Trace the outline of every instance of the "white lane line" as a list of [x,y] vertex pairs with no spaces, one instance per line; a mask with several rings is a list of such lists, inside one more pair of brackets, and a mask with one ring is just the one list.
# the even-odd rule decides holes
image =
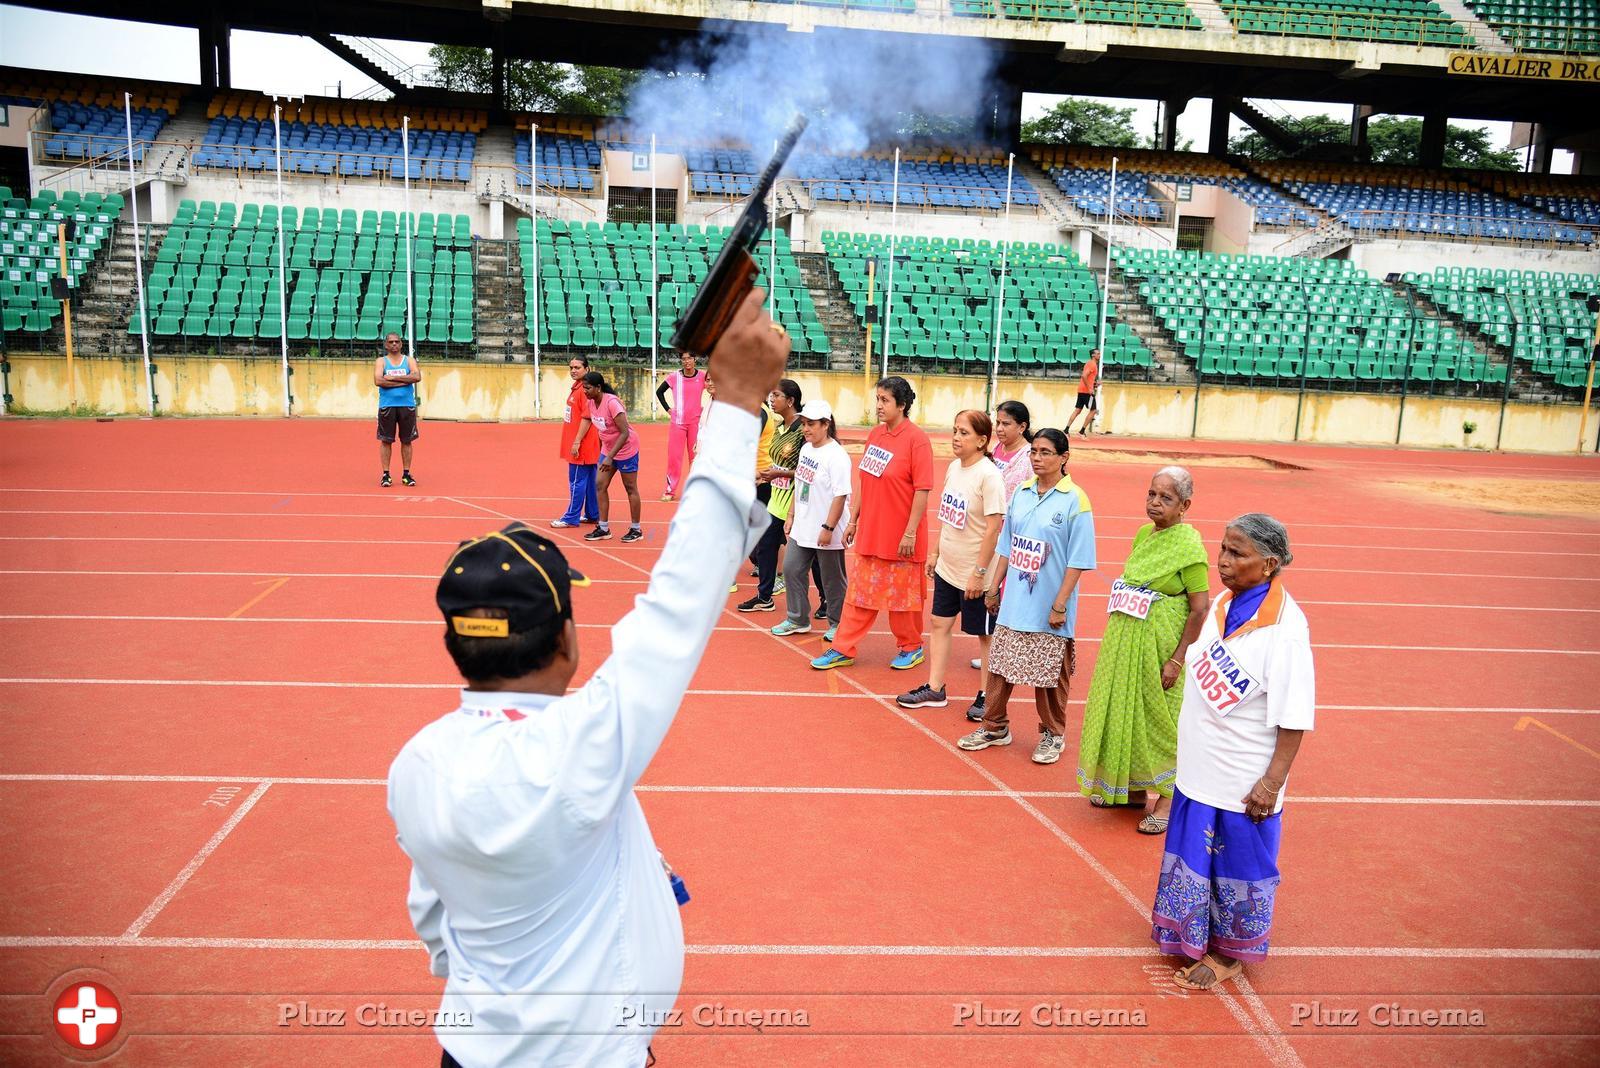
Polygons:
[[[306,491],[300,490],[270,491],[173,489],[0,487],[0,493],[109,494],[144,496],[178,495],[187,496],[262,496],[280,500],[287,497],[325,497],[394,500],[395,493],[344,491]],[[1328,527],[1338,529],[1362,529],[1437,532],[1444,530],[1466,534],[1490,534],[1580,536],[1600,537],[1600,531],[1543,530],[1527,528],[1468,528],[1425,525],[1371,524],[1301,520],[1287,521],[1290,527]],[[568,497],[485,494],[479,498],[490,501],[568,502]],[[1142,513],[1125,515],[1096,513],[1099,519],[1145,523],[1149,518]],[[1196,519],[1196,525],[1212,525],[1221,529],[1226,519]],[[660,503],[646,500],[646,504]]]
[[271,784],[267,782],[259,782],[256,787],[194,856],[185,867],[132,923],[123,934],[124,939],[138,939],[141,934],[216,850],[268,790]]
[[[296,572],[189,571],[121,570],[59,570],[37,569],[0,569],[0,575],[39,575],[62,576],[72,575],[136,577],[242,577],[246,578],[269,577],[356,579],[399,579],[438,582],[438,574],[417,573],[320,572],[314,573]],[[598,583],[638,586],[635,580],[621,579],[590,579]]]
[[[379,513],[330,513],[274,511],[214,511],[135,509],[0,509],[0,515],[122,516],[268,518],[283,518],[299,520],[330,519],[357,519],[371,521],[407,520],[416,521],[432,520],[457,522],[483,519],[479,514],[444,515],[401,512]],[[1294,547],[1298,553],[1310,549],[1327,549],[1402,552],[1410,554],[1435,552],[1530,556],[1598,557],[1600,552],[1520,549],[1502,549],[1486,547],[1447,547],[1423,545],[1381,545],[1295,541]],[[477,508],[485,514],[514,521],[518,518],[459,498],[442,498],[466,507]],[[647,520],[645,526],[669,526],[667,520]],[[1528,532],[1507,532],[1521,536]],[[1436,528],[1418,528],[1429,532]]]
[[[311,545],[357,545],[370,548],[373,539],[323,538],[222,537],[80,536],[79,535],[0,535],[0,541],[36,542],[193,543],[302,544]],[[1374,575],[1391,581],[1397,577],[1418,578],[1462,578],[1523,581],[1540,580],[1563,582],[1600,582],[1600,576],[1588,576],[1549,574],[1525,574],[1513,575],[1494,573],[1406,570],[1403,576],[1397,576],[1393,569],[1375,569],[1320,567],[1295,564],[1294,574],[1321,573],[1344,575]],[[454,539],[404,539],[384,538],[384,546],[413,545],[451,549],[457,544]],[[1104,560],[1100,571],[1107,574],[1112,567],[1120,567],[1124,561]],[[1301,603],[1337,604],[1342,602],[1308,602],[1301,599]],[[1585,611],[1600,611],[1600,609],[1581,609]],[[1435,607],[1460,607],[1431,605]]]
[[[130,679],[55,677],[0,677],[0,684],[37,685],[188,686],[296,688],[460,690],[459,682],[419,683],[415,682],[372,682],[285,680]],[[1319,704],[1319,711],[1435,713],[1467,713],[1535,715],[1600,715],[1600,708],[1495,706],[1391,706]],[[719,696],[761,698],[782,698],[787,697],[893,701],[895,694],[813,692],[809,691],[767,691],[692,689],[685,692],[690,696]],[[1072,699],[1068,705],[1081,707],[1083,699]],[[938,709],[920,709],[910,711],[943,713]]]
[[[697,785],[638,784],[635,788],[640,793],[681,794],[807,795],[887,797],[927,797],[1009,799],[1010,794],[999,790],[830,786]],[[0,773],[0,782],[179,783],[218,783],[257,782],[280,786],[384,787],[387,780],[372,778],[302,777],[199,775],[59,773]],[[1600,808],[1600,800],[1575,798],[1526,799],[1502,798],[1308,796],[1293,795],[1294,804],[1424,805],[1428,806]],[[1027,798],[1081,800],[1079,791],[1018,790],[1014,793]]]
[[[723,956],[819,956],[1029,958],[1131,958],[1164,959],[1153,947],[1111,946],[860,945],[812,944],[687,944],[686,951],[692,955]],[[265,950],[398,951],[423,953],[422,943],[415,939],[353,939],[213,937],[25,936],[0,936],[0,948],[261,949]],[[1275,957],[1333,958],[1337,957],[1442,960],[1517,960],[1550,961],[1600,960],[1600,949],[1515,947],[1397,947],[1285,946],[1274,944],[1270,953]]]
[[[392,619],[336,617],[240,617],[91,614],[14,614],[0,614],[0,621],[174,622],[185,623],[249,624],[440,626],[438,619]],[[1488,654],[1600,655],[1600,650],[1503,647],[1412,646],[1314,643],[1312,648],[1372,651],[1421,651],[1441,653],[1454,652]],[[746,626],[714,626],[713,631],[747,634],[754,633]],[[579,623],[578,628],[611,631],[615,624]],[[1101,638],[1084,636],[1077,639],[1078,644],[1100,644]]]

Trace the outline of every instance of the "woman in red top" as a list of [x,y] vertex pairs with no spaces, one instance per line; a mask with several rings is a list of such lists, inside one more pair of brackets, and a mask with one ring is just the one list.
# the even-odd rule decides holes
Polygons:
[[869,434],[858,468],[859,491],[853,496],[856,509],[845,531],[844,545],[854,548],[858,562],[852,567],[843,612],[832,647],[812,662],[812,667],[821,670],[853,664],[858,645],[880,612],[887,610],[898,650],[890,666],[903,671],[920,665],[924,659],[923,641],[924,565],[928,554],[925,515],[935,476],[931,445],[926,433],[908,418],[916,395],[904,378],[890,375],[876,385],[876,413],[880,422]]
[[588,357],[579,354],[568,361],[572,384],[566,404],[560,437],[560,455],[569,465],[569,505],[563,516],[549,524],[556,529],[577,527],[580,521],[591,524],[598,521],[597,465],[600,445],[598,432],[594,430],[590,414],[590,403],[584,391],[583,377],[589,368]]

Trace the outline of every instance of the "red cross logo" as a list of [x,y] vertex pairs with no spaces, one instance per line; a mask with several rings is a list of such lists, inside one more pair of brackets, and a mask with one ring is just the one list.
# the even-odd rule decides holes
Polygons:
[[122,1016],[120,1002],[105,985],[90,981],[83,981],[67,987],[55,1001],[53,1019],[56,1031],[71,1047],[83,1050],[92,1050],[104,1046],[114,1038],[120,1028]]

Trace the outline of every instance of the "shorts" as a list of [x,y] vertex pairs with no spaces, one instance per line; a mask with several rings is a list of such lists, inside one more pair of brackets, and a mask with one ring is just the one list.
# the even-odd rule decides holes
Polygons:
[[[622,473],[637,473],[639,465],[639,453],[635,453],[634,456],[627,459],[614,461],[614,466],[617,472]],[[606,461],[606,457],[602,456],[600,461],[602,464]]]
[[401,441],[406,444],[415,441],[419,435],[416,407],[385,407],[378,410],[377,437],[379,441],[390,443],[395,442],[397,430]]
[[993,633],[995,616],[987,611],[982,597],[966,599],[963,590],[950,583],[936,573],[934,579],[931,615],[942,618],[960,616],[962,633],[974,636],[987,636]]
[[1092,392],[1085,393],[1080,391],[1077,395],[1075,410],[1087,408],[1093,411],[1097,411],[1097,405],[1095,401],[1095,394]]

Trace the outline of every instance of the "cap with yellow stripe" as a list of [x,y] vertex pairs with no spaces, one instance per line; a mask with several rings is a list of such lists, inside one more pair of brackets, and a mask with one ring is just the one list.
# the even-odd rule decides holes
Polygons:
[[[529,630],[553,618],[563,619],[572,617],[571,588],[590,585],[590,580],[571,567],[557,545],[519,521],[496,531],[462,542],[448,561],[436,591],[436,602],[454,633],[467,638],[508,638],[511,633]],[[489,616],[476,615],[473,610],[490,610],[496,614]]]

